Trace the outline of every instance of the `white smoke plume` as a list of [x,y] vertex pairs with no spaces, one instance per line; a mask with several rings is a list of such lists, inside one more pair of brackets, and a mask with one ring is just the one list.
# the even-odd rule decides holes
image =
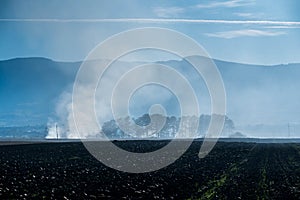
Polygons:
[[[113,90],[122,75],[123,75],[129,70],[140,64],[135,63],[115,62],[106,72],[96,89],[90,86],[90,82],[94,80],[94,73],[93,69],[85,73],[85,81],[83,82],[77,81],[77,89],[80,94],[80,99],[76,105],[80,114],[76,119],[80,121],[80,125],[75,126],[73,113],[72,96],[73,89],[71,86],[61,94],[57,102],[55,110],[56,118],[54,119],[49,119],[48,126],[48,134],[46,138],[51,138],[53,139],[57,137],[57,131],[59,138],[68,138],[68,139],[101,137],[101,127],[103,123],[110,120],[114,118],[111,109],[110,101]],[[136,96],[135,103],[140,104],[135,109],[144,110],[138,113],[147,112],[146,108],[152,105],[156,102],[167,105],[172,97],[173,94],[166,90],[157,86],[147,86],[147,90],[139,90]],[[162,80],[167,77],[162,76],[161,71],[154,71],[150,74],[144,74],[143,77],[136,77],[136,79],[142,79],[148,77],[157,77]],[[98,122],[103,122],[98,124],[94,122],[91,116],[97,114]],[[136,81],[134,80],[127,82],[126,85],[131,85]],[[177,85],[180,89],[180,85],[174,80],[171,85]],[[83,130],[80,136],[77,133],[77,129]],[[122,98],[122,92],[117,95],[117,98]],[[95,108],[87,105],[94,105],[94,97],[95,99]],[[179,90],[180,94],[186,90]],[[123,117],[128,117],[124,115]]]
[[79,137],[76,134],[73,117],[72,116],[72,93],[71,89],[68,89],[62,93],[59,98],[56,105],[55,112],[56,117],[54,118],[50,118],[47,125],[48,127],[48,135],[45,137],[48,139],[57,139],[55,138],[61,139],[66,138],[71,139],[75,139]]

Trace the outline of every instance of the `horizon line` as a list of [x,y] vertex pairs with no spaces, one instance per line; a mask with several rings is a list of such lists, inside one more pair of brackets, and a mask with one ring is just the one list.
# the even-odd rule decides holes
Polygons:
[[[8,61],[16,59],[31,59],[33,58],[50,60],[54,62],[71,63],[76,63],[85,61],[83,60],[61,60],[44,56],[19,56],[15,57],[7,58],[0,59],[0,62]],[[300,64],[300,62],[294,61],[296,62],[280,63],[267,64],[257,63],[251,63],[235,61],[232,61],[224,59],[209,57],[205,57],[214,61],[224,62],[240,64],[246,65],[250,65],[267,66],[276,66],[283,65],[296,64]],[[141,62],[139,61],[131,61],[121,60],[119,61],[126,62]],[[168,60],[163,60],[163,62],[172,61],[175,59],[170,59]],[[183,60],[182,58],[181,60],[177,60],[179,61]],[[192,55],[195,56],[197,55]],[[90,61],[92,61],[91,59]]]

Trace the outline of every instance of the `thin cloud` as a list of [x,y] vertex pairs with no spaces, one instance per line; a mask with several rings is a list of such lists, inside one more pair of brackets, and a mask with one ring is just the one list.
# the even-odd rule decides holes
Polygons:
[[193,19],[179,19],[151,18],[117,18],[95,19],[50,19],[52,18],[46,19],[47,18],[41,19],[33,19],[35,18],[27,19],[15,19],[11,18],[13,19],[0,19],[0,22],[46,22],[69,23],[104,23],[102,22],[108,23],[106,22],[115,23],[184,23],[207,24],[251,24],[262,25],[285,26],[292,26],[292,25],[296,26],[300,26],[300,22],[298,21],[279,21],[257,20],[215,20]]
[[296,29],[300,28],[300,26],[267,26],[263,28],[272,29]]
[[173,17],[177,16],[185,11],[185,9],[184,8],[176,7],[170,7],[166,8],[160,7],[156,7],[158,8],[154,8],[153,12],[159,17],[163,17],[164,18],[169,17]]
[[252,13],[234,13],[235,15],[240,17],[251,18],[255,17],[256,16]]
[[206,34],[207,36],[212,37],[222,38],[229,39],[240,37],[251,37],[268,36],[276,36],[286,34],[285,32],[266,31],[250,29],[247,29],[243,30],[239,30],[220,32],[214,33],[210,33]]
[[234,15],[240,17],[244,18],[253,19],[263,18],[264,16],[264,14],[262,13],[243,13],[239,12],[237,13],[233,13]]
[[245,6],[252,5],[256,2],[252,0],[228,0],[230,1],[226,1],[218,2],[220,1],[215,1],[205,4],[199,4],[195,7],[200,8],[209,8],[224,7],[229,8],[240,7]]

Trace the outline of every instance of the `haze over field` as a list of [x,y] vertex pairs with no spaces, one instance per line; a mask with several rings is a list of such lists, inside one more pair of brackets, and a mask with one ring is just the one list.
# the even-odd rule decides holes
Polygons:
[[[300,64],[279,65],[275,66],[248,65],[215,60],[224,82],[227,95],[227,114],[234,122],[237,130],[241,131],[250,137],[288,137],[288,123],[290,123],[292,137],[298,137],[299,125],[297,121],[300,113],[294,108],[299,107],[300,97],[297,91],[300,73]],[[65,131],[69,129],[70,111],[72,87],[78,69],[81,63],[56,62],[48,59],[40,58],[20,58],[0,62],[1,92],[7,97],[2,102],[0,120],[2,126],[21,126],[43,124],[53,124],[58,123]],[[141,89],[133,96],[129,107],[132,117],[137,118],[148,112],[149,106],[159,102],[165,106],[168,116],[179,116],[180,110],[176,97],[166,89],[156,86],[148,86]],[[200,103],[200,113],[205,114],[210,114],[210,98],[202,78],[194,72],[192,67],[185,60],[172,60],[160,62],[179,71],[189,79],[196,93]],[[113,83],[121,75],[120,68],[126,69],[136,65],[136,63],[119,61],[115,63],[107,73]],[[112,120],[112,115],[106,114],[106,121]]]
[[98,0],[0,0],[0,199],[207,199],[300,199],[300,23],[299,0]]
[[[253,0],[191,1],[141,1],[135,0],[130,3],[118,0],[109,2],[95,1],[82,2],[78,1],[34,1],[26,2],[15,0],[5,0],[1,3],[0,14],[0,62],[0,127],[9,127],[34,125],[49,126],[52,131],[57,123],[62,132],[67,132],[68,137],[73,137],[74,129],[71,108],[72,89],[77,71],[91,50],[112,35],[135,28],[154,27],[172,29],[187,35],[201,45],[213,59],[222,76],[226,90],[227,100],[226,116],[235,123],[235,131],[239,131],[249,137],[300,137],[300,95],[298,91],[300,84],[300,53],[300,16],[298,10],[300,3],[296,0],[278,0],[275,5],[271,0],[258,1]],[[106,73],[105,82],[106,91],[112,90],[119,77],[134,66],[147,63],[163,64],[174,68],[189,81],[196,94],[201,114],[211,114],[210,96],[203,80],[185,60],[173,54],[157,50],[148,49],[131,53],[114,62]],[[164,106],[167,116],[180,116],[179,102],[169,89],[156,86],[146,86],[136,91],[129,103],[129,111],[132,118],[137,118],[147,113],[151,105],[159,103]],[[100,102],[102,93],[98,94],[97,109],[102,111],[97,115],[104,118],[108,121],[112,119],[109,105]],[[160,72],[156,71],[152,74],[163,79]]]

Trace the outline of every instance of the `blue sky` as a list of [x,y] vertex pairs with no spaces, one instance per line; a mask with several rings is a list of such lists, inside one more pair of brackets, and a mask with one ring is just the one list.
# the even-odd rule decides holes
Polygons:
[[[49,1],[40,1],[2,0],[0,8],[0,60],[18,57],[41,56],[56,60],[71,61],[83,60],[94,47],[111,35],[133,28],[147,27],[152,26],[170,28],[184,33],[191,37],[204,47],[213,58],[244,63],[263,64],[274,64],[300,62],[300,14],[298,10],[300,6],[300,0],[256,0],[188,1],[148,1],[144,0],[118,1],[61,1],[57,0]],[[115,19],[115,21],[108,20]]]

